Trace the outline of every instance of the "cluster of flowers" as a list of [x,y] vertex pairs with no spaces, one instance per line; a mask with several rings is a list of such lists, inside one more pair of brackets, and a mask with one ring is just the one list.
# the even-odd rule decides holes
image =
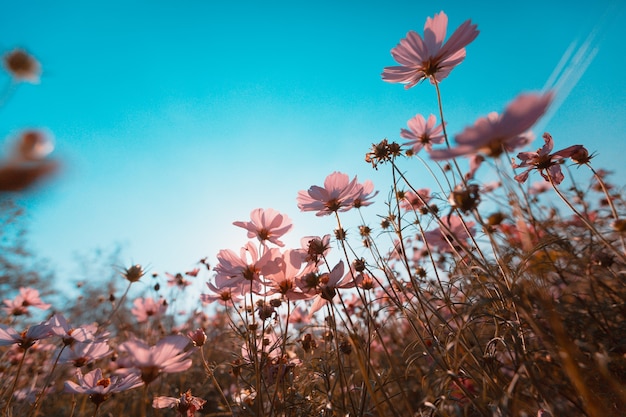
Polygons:
[[[53,348],[54,344],[40,345],[39,341],[58,342],[55,364],[70,364],[76,369],[75,376],[77,383],[71,380],[65,381],[65,393],[87,394],[97,408],[114,394],[152,383],[162,374],[182,372],[190,368],[192,364],[190,357],[194,352],[194,347],[202,346],[206,340],[206,336],[202,330],[189,332],[188,336],[174,335],[163,337],[153,345],[134,337],[118,345],[115,351],[122,356],[111,362],[115,367],[109,369],[113,375],[104,378],[102,368],[96,368],[83,375],[82,368],[92,366],[96,362],[115,353],[110,344],[110,335],[107,331],[99,329],[97,323],[74,327],[70,325],[62,314],[55,314],[49,319],[31,326],[20,332],[9,326],[0,323],[0,346],[10,346],[9,356],[19,358],[20,366],[14,376],[14,389],[20,377],[20,371],[30,349]],[[13,316],[30,315],[30,307],[47,310],[51,305],[42,302],[36,289],[22,287],[16,298],[4,300],[6,312]],[[183,415],[193,416],[196,411],[202,408],[205,400],[192,396],[189,390],[177,398],[160,396],[153,399],[154,408],[175,407],[184,411]],[[19,398],[30,397],[34,411],[40,407],[42,398],[48,389],[47,385],[39,392],[24,389],[11,393]],[[10,404],[10,398],[3,409],[7,410]]]

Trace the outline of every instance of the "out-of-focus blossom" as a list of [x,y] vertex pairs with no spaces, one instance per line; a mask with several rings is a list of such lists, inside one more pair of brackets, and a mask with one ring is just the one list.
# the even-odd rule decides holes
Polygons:
[[200,272],[200,268],[193,268],[195,269],[185,272],[185,275],[193,277],[197,277],[198,273]]
[[41,130],[24,130],[18,137],[15,143],[9,153],[5,161],[0,161],[0,192],[12,192],[21,191],[29,187],[39,180],[52,174],[57,171],[59,167],[59,163],[53,160],[45,159],[48,154],[52,151],[53,147],[52,141]]
[[203,304],[207,304],[216,301],[223,305],[233,304],[241,299],[241,297],[238,290],[231,288],[226,287],[220,288],[214,285],[210,282],[205,283],[213,293],[211,294],[201,294],[200,298]]
[[491,113],[486,117],[479,118],[473,126],[466,127],[464,131],[455,136],[457,147],[446,149],[439,149],[429,152],[432,160],[443,160],[461,156],[467,156],[479,153],[489,157],[498,157],[505,151],[510,152],[531,142],[534,137],[529,130],[547,110],[553,98],[553,94],[549,92],[545,94],[522,94],[509,104],[503,114]]
[[465,180],[468,181],[474,178],[475,174],[479,168],[485,160],[484,156],[480,154],[474,154],[468,156],[469,164],[469,170],[466,174],[465,176]]
[[360,197],[363,190],[362,186],[357,181],[357,177],[351,180],[347,174],[338,172],[334,172],[327,176],[324,182],[324,187],[316,186],[312,186],[306,191],[299,191],[297,199],[298,206],[301,211],[317,211],[316,216],[322,216],[329,215],[335,212],[344,212],[353,207],[353,203],[356,198]]
[[296,283],[297,277],[306,274],[315,270],[316,268],[315,264],[305,264],[304,269],[302,266],[305,262],[306,253],[301,250],[288,250],[279,257],[269,262],[265,275],[267,292],[263,295],[267,296],[275,294],[280,294],[285,300],[292,301],[305,299],[311,297],[309,294],[303,293]]
[[241,248],[239,256],[233,250],[220,250],[217,256],[218,263],[214,269],[216,273],[215,282],[215,286],[220,289],[226,287],[236,287],[240,289],[242,293],[249,292],[257,292],[261,290],[261,280],[262,270],[269,261],[281,255],[277,248],[271,248],[267,250],[259,257],[259,253],[253,242],[248,242],[245,247]]
[[139,323],[146,322],[151,317],[159,317],[164,314],[167,309],[167,305],[164,299],[155,300],[149,296],[145,298],[137,298],[133,303],[134,306],[131,310],[131,312],[136,318]]
[[141,340],[137,339],[130,340],[123,343],[119,346],[119,351],[126,354],[130,366],[139,370],[141,374],[141,379],[147,384],[151,383],[162,373],[175,373],[185,371],[191,367],[192,361],[189,357],[194,350],[184,351],[190,341],[187,337],[180,335],[171,335],[159,340],[156,345],[152,346]]
[[281,247],[285,245],[279,238],[286,234],[293,226],[289,217],[271,208],[266,209],[258,208],[253,210],[250,214],[251,222],[235,221],[233,225],[244,228],[248,231],[247,238],[256,238],[264,244],[269,242]]
[[71,363],[76,367],[81,367],[97,360],[105,357],[112,353],[112,351],[107,342],[77,342],[70,345],[65,349],[62,352],[59,359],[62,363]]
[[184,278],[184,276],[180,273],[173,274],[166,272],[165,274],[168,280],[167,282],[168,286],[175,286],[179,288],[179,289],[183,289],[188,286],[191,285],[191,281],[188,280]]
[[442,226],[424,233],[424,238],[431,250],[436,249],[443,252],[451,252],[462,249],[466,241],[471,236],[467,233],[473,234],[474,230],[475,222],[471,221],[467,222],[458,216],[447,216],[442,219]]
[[41,72],[41,64],[31,55],[21,49],[15,49],[10,52],[5,54],[3,57],[3,62],[4,66],[14,79],[19,82],[24,81],[32,83],[38,83]]
[[53,143],[49,136],[40,130],[30,129],[21,132],[10,151],[9,158],[13,161],[39,161],[48,156],[53,151],[54,147]]
[[432,143],[439,144],[444,142],[445,138],[443,134],[443,125],[436,125],[436,118],[432,113],[426,121],[421,114],[418,114],[407,122],[409,129],[401,129],[400,136],[409,140],[404,144],[411,146],[412,153],[417,154],[423,147],[428,151],[432,151]]
[[40,299],[39,292],[35,289],[28,287],[21,287],[18,294],[12,299],[6,299],[2,302],[7,306],[2,309],[9,315],[17,316],[30,314],[28,308],[31,307],[37,308],[43,310],[50,308],[50,304],[45,303]]
[[143,383],[137,374],[130,374],[123,376],[112,376],[104,379],[101,368],[97,368],[83,375],[80,369],[76,369],[76,376],[78,383],[71,381],[65,381],[65,392],[79,394],[88,394],[90,399],[94,404],[98,405],[107,400],[113,394],[129,390],[143,385]]
[[181,416],[189,417],[193,417],[196,411],[200,410],[206,402],[205,400],[191,395],[191,390],[188,390],[178,398],[162,396],[155,397],[152,404],[153,408],[175,408]]
[[418,210],[425,206],[429,202],[431,198],[430,193],[430,189],[424,188],[417,190],[417,194],[412,191],[405,191],[402,196],[402,198],[399,203],[401,208],[405,210]]
[[20,333],[19,333],[13,328],[0,323],[0,346],[8,346],[16,343],[21,349],[27,349],[34,345],[37,341],[51,337],[53,335],[52,328],[49,322],[45,322],[31,326],[26,330]]
[[537,181],[532,184],[528,190],[529,195],[536,195],[541,194],[549,190],[551,186],[550,185],[550,184],[544,181]]
[[513,168],[528,168],[524,171],[514,177],[520,183],[524,183],[528,178],[530,171],[536,169],[547,182],[553,181],[556,184],[560,184],[564,178],[560,165],[562,159],[576,155],[584,148],[582,145],[574,145],[556,152],[550,153],[555,145],[552,136],[548,133],[543,133],[544,143],[543,147],[534,152],[522,152],[517,155],[521,162],[520,164],[513,163]]
[[396,47],[391,50],[391,55],[401,66],[392,66],[384,68],[382,75],[383,80],[392,83],[404,83],[406,89],[411,88],[421,81],[427,78],[434,84],[446,78],[454,67],[462,62],[466,55],[465,47],[476,38],[478,34],[477,25],[473,24],[468,20],[458,27],[445,44],[444,41],[447,30],[448,16],[442,11],[432,18],[428,17],[424,27],[424,38],[413,31],[409,31]]

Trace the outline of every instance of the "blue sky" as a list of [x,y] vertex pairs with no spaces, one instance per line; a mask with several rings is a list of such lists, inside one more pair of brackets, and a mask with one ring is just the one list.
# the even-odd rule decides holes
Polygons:
[[[232,226],[232,221],[245,220],[255,207],[272,207],[290,216],[296,224],[287,242],[296,245],[302,235],[329,233],[333,222],[296,210],[296,192],[322,182],[326,175],[336,170],[374,181],[385,197],[388,189],[384,172],[375,172],[362,160],[370,145],[386,137],[398,141],[400,130],[413,115],[437,113],[434,88],[425,83],[405,92],[402,86],[384,83],[379,76],[384,66],[395,65],[389,52],[410,29],[421,33],[426,18],[442,10],[449,14],[449,34],[467,18],[478,24],[480,35],[467,49],[467,58],[441,85],[449,132],[454,133],[491,111],[500,111],[520,92],[541,90],[568,49],[582,46],[593,32],[589,51],[598,48],[589,66],[575,65],[561,96],[566,100],[539,127],[551,132],[559,148],[580,142],[596,153],[595,166],[616,171],[616,179],[626,174],[621,158],[626,128],[626,83],[623,72],[626,49],[626,14],[619,2],[526,1],[522,3],[447,1],[318,1],[314,2],[116,1],[101,2],[69,1],[13,1],[0,15],[0,52],[22,46],[39,59],[44,69],[40,85],[22,85],[0,112],[0,134],[6,139],[25,128],[46,128],[56,140],[55,156],[65,164],[60,176],[22,199],[29,208],[31,245],[68,279],[80,278],[72,267],[74,255],[122,244],[124,262],[148,264],[156,272],[188,270],[205,255],[212,262],[219,248],[237,249],[246,242],[245,230]],[[383,204],[368,208],[370,216],[385,210]]]

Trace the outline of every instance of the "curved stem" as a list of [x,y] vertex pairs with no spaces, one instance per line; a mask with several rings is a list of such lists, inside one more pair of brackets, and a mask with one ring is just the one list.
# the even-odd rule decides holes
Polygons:
[[53,366],[48,375],[44,383],[44,385],[41,391],[37,397],[31,409],[30,415],[35,416],[42,402],[42,398],[43,398],[52,378],[53,373],[55,370],[61,355],[63,351],[68,345],[64,345],[60,350],[54,362]]
[[7,416],[7,417],[11,415],[10,410],[10,406],[13,396],[19,377],[22,368],[25,361],[26,354],[28,349],[24,349],[24,352],[18,366],[12,386],[7,399],[7,402],[3,410],[3,414]]
[[[434,85],[436,89],[438,105],[440,115],[441,123],[443,130],[444,137],[447,147],[450,148],[450,145],[446,127],[445,119],[444,119],[442,103],[440,90],[439,85],[436,79],[433,76],[432,79],[434,81]],[[455,158],[452,158],[452,161],[456,169],[459,174],[461,180],[464,184],[466,183],[465,179]]]
[[[601,177],[589,163],[585,165],[591,170],[603,191],[607,199],[607,202],[611,210],[613,216],[615,220],[619,220],[619,216],[616,209],[611,196],[608,191],[607,187]],[[620,234],[620,240],[622,245],[622,249],[626,254],[626,242],[624,238],[623,234]]]
[[124,293],[120,299],[117,305],[111,313],[109,317],[105,322],[105,326],[111,323],[112,320],[114,316],[117,312],[125,300],[126,297],[133,282],[129,282],[129,283]]

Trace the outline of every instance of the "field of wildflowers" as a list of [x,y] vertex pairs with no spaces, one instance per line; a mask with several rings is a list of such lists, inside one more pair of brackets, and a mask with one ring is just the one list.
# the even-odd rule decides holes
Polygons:
[[[252,210],[249,220],[235,221],[232,226],[246,229],[248,239],[239,250],[221,249],[214,266],[201,259],[193,270],[159,276],[136,264],[120,270],[104,298],[85,291],[83,303],[54,305],[43,293],[48,289],[42,279],[14,280],[2,276],[3,306],[0,318],[0,411],[3,416],[387,416],[626,416],[626,219],[620,184],[612,184],[609,173],[593,165],[593,156],[583,144],[559,144],[559,132],[543,133],[543,146],[534,152],[523,150],[535,139],[530,130],[549,109],[557,92],[521,93],[502,112],[485,115],[452,137],[447,131],[439,86],[465,58],[466,48],[478,35],[477,25],[467,20],[446,39],[447,17],[443,12],[427,19],[422,34],[411,31],[390,51],[398,65],[383,68],[382,80],[412,88],[435,88],[439,102],[439,115],[415,115],[400,132],[404,144],[383,139],[369,148],[364,160],[377,170],[387,170],[392,183],[382,186],[337,171],[295,196],[299,210],[336,218],[336,228],[301,238],[301,247],[286,247],[282,239],[294,227],[289,216],[269,207]],[[6,199],[55,173],[60,163],[49,156],[53,146],[41,131],[26,131],[14,140],[0,166],[0,198]],[[41,65],[23,49],[4,54],[3,64],[16,82],[37,82]],[[177,315],[173,300],[183,294],[198,304],[184,316]],[[189,294],[192,280],[206,280],[203,294]],[[360,224],[344,224],[344,212],[359,212]],[[425,172],[436,180],[437,189],[424,188],[420,181]],[[147,290],[135,298],[129,290],[141,281]]]

